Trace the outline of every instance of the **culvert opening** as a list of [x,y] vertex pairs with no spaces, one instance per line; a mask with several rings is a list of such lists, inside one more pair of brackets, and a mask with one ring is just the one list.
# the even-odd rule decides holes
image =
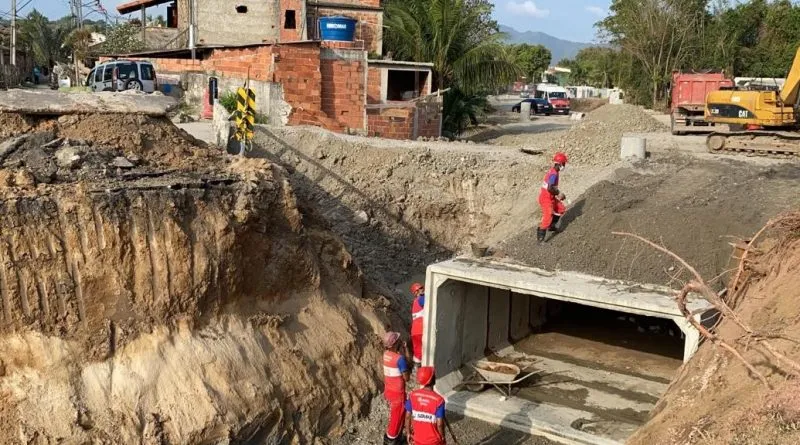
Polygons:
[[[448,410],[533,434],[542,435],[563,443],[621,444],[644,422],[683,361],[691,357],[698,345],[699,334],[682,316],[669,289],[566,272],[550,272],[530,267],[496,262],[489,259],[458,258],[429,266],[427,274],[426,326],[423,338],[423,363],[435,366],[438,375],[437,390],[448,398]],[[476,370],[489,361],[517,366],[521,371],[511,386],[487,384],[490,379]],[[702,299],[691,298],[689,307],[699,321],[707,316],[711,306]]]
[[546,318],[531,326],[532,334],[520,339],[511,339],[515,348],[528,354],[561,360],[599,369],[669,381],[683,362],[685,336],[673,320],[593,307],[576,303],[551,300],[544,300]]

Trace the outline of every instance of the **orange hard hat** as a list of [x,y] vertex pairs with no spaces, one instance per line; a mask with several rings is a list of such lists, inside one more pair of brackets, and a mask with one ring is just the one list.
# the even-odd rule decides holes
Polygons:
[[554,155],[553,161],[562,165],[566,165],[568,160],[566,155],[562,152],[559,152]]
[[433,380],[435,376],[435,372],[434,367],[428,366],[421,366],[417,371],[417,381],[420,385],[425,386],[429,385]]
[[424,286],[420,283],[416,282],[418,283],[413,283],[410,288],[411,293],[414,294],[415,294],[420,290],[424,289]]

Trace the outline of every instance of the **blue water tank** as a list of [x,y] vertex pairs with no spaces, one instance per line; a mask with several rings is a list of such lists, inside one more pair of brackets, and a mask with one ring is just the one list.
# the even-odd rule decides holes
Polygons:
[[341,41],[353,41],[354,39],[357,20],[348,17],[340,16],[334,16],[332,17],[323,17],[319,19],[319,26],[322,40]]

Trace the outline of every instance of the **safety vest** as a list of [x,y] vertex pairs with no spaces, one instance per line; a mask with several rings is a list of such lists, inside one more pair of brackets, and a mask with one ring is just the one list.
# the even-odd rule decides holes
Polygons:
[[420,297],[415,297],[412,306],[411,314],[412,318],[411,329],[411,335],[415,336],[419,335],[420,337],[423,333],[423,320],[424,310],[423,306],[419,303]]
[[549,188],[550,184],[549,183],[551,178],[555,175],[555,181],[554,185],[558,187],[559,179],[559,171],[552,167],[545,175],[542,183],[541,188],[539,199],[551,199],[556,198],[554,194],[550,193]]
[[384,383],[384,395],[387,400],[401,402],[405,401],[406,388],[404,379],[398,363],[401,357],[399,353],[392,351],[385,351],[383,357]]
[[444,409],[444,399],[438,394],[432,390],[423,388],[411,392],[409,396],[409,402],[411,409],[413,436],[415,445],[445,445],[445,438],[440,435],[437,425],[437,410]]

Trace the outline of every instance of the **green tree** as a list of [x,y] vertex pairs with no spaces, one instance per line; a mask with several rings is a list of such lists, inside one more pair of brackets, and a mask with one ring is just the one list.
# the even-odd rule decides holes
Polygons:
[[66,60],[69,55],[69,50],[64,44],[71,29],[52,23],[44,16],[35,9],[27,17],[20,21],[19,39],[21,46],[31,51],[33,55],[34,60],[37,65],[51,67],[57,62]]
[[696,55],[702,47],[700,43],[707,12],[707,0],[613,0],[610,9],[611,15],[597,24],[600,32],[610,43],[635,59],[642,75],[648,79],[650,103],[656,107],[671,76],[672,71],[688,65],[690,57]]
[[[384,23],[387,30],[385,44],[395,57],[402,60],[433,63],[433,81],[439,90],[451,89],[445,96],[445,131],[455,135],[464,131],[463,123],[472,119],[468,117],[480,115],[479,104],[485,96],[484,91],[512,82],[520,73],[511,56],[507,53],[500,33],[493,31],[491,23],[486,21],[491,17],[492,5],[488,1],[468,0],[389,0],[386,5]],[[456,111],[463,116],[447,115]]]
[[515,62],[522,71],[529,82],[536,82],[541,78],[541,74],[547,69],[550,64],[552,57],[551,51],[542,45],[519,44],[512,46],[510,50]]
[[101,52],[108,54],[126,54],[144,50],[145,46],[141,38],[141,28],[139,24],[128,22],[110,28],[105,41],[102,45]]

